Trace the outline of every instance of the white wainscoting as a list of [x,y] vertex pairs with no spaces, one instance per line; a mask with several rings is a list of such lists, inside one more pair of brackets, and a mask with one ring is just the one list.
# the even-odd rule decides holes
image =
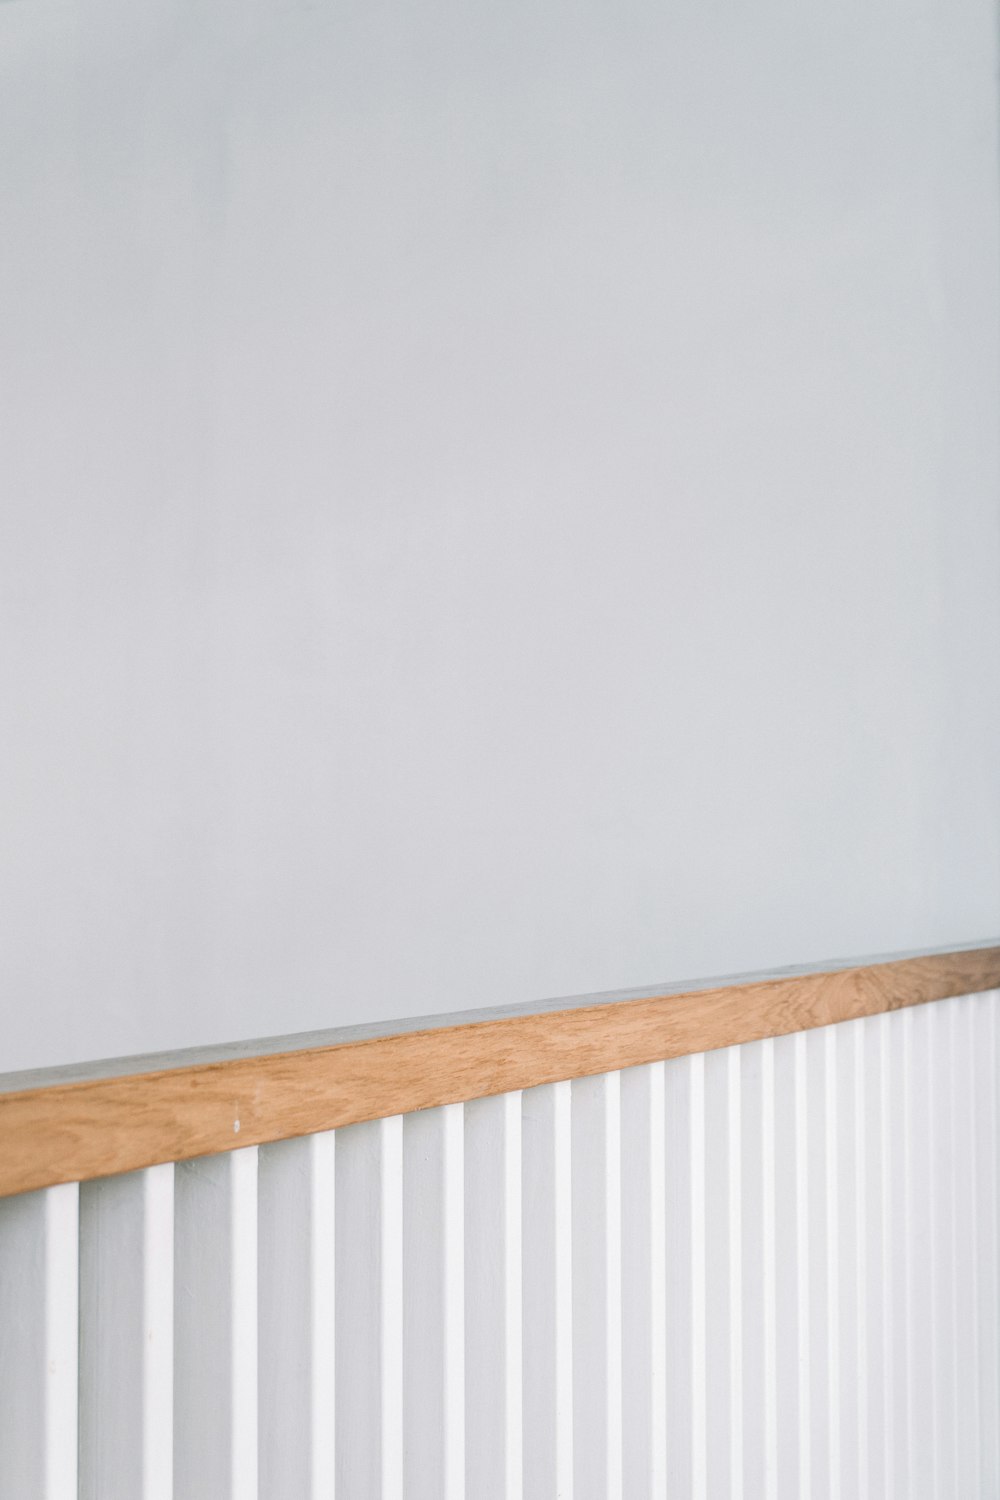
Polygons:
[[998,1340],[998,991],[685,1058],[344,1128],[339,1131],[0,1201],[0,1500],[531,1500],[884,1500],[995,1500],[1000,1494],[1000,1344]]

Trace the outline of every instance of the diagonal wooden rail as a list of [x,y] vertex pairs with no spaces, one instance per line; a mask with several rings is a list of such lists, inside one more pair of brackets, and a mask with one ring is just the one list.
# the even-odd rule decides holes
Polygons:
[[312,1133],[353,1123],[791,1033],[931,1001],[1000,988],[1000,942],[679,987],[420,1020],[386,1028],[362,1028],[54,1070],[43,1075],[9,1074],[0,1079],[0,1196],[99,1177]]

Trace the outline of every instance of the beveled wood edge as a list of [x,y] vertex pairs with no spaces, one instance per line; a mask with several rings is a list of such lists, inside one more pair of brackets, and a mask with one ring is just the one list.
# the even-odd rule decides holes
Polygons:
[[0,1094],[0,1197],[68,1182],[82,1181],[312,1133],[351,1124],[791,1033],[936,1000],[1000,988],[1000,943],[727,983],[721,985],[471,1020],[317,1046],[54,1084]]

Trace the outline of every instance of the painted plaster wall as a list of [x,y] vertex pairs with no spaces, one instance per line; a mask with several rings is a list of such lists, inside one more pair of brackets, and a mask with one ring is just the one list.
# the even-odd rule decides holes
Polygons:
[[761,0],[731,9],[694,0],[524,4],[187,0],[13,0],[0,6],[0,1061],[4,1069],[987,937],[1000,916],[1000,275],[996,16],[988,0]]

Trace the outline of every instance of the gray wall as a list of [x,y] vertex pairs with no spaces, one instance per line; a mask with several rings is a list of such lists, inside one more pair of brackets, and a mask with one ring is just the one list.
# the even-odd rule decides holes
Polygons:
[[0,1069],[985,937],[1000,925],[1000,328],[995,17],[991,0],[753,0],[750,4],[448,0],[16,0],[0,5],[0,716]]

